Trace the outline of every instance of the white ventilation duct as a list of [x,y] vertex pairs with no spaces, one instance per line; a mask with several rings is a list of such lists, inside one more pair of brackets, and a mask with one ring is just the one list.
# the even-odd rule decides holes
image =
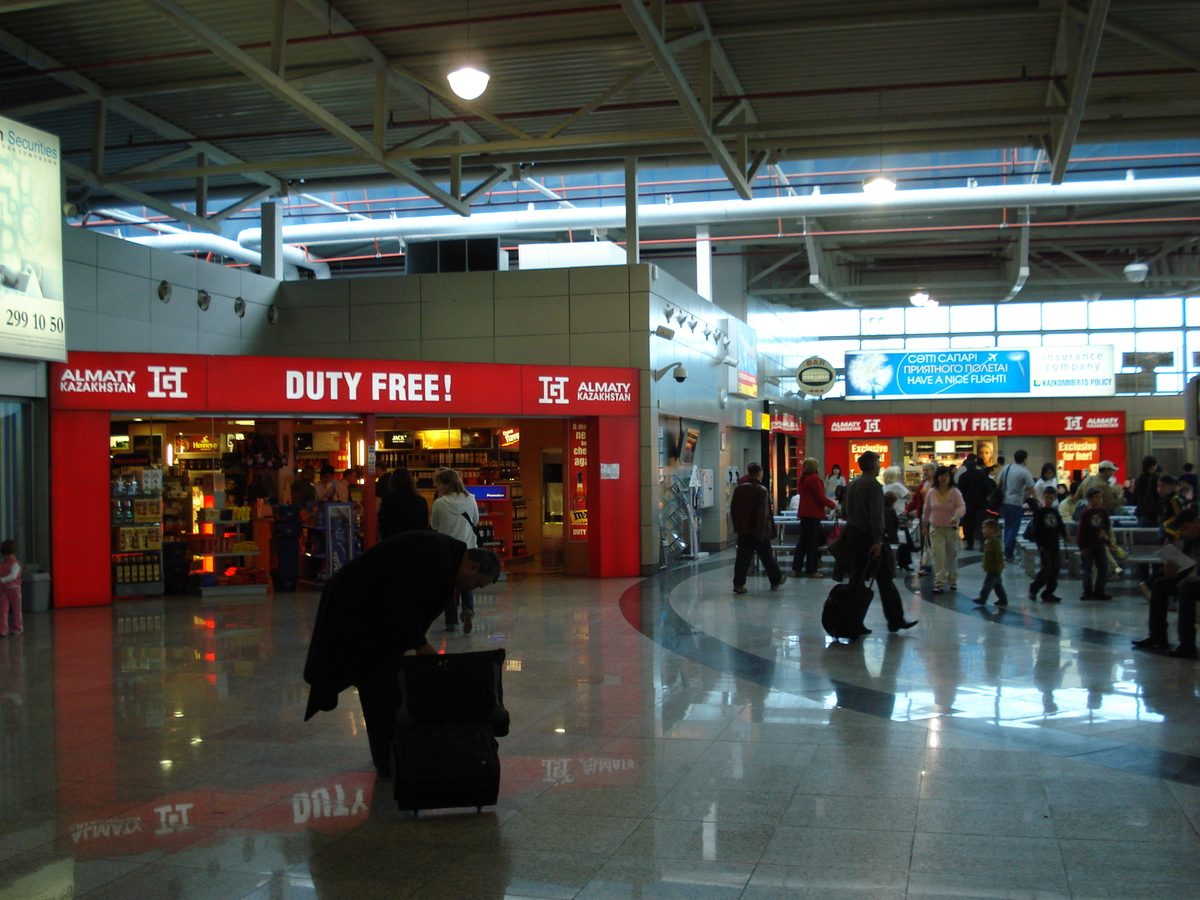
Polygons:
[[[837,215],[931,212],[968,209],[1033,208],[1101,204],[1178,202],[1200,200],[1200,178],[1170,178],[1150,180],[1006,185],[989,187],[901,190],[882,200],[859,193],[784,196],[759,199],[647,205],[638,208],[638,222],[643,227],[716,224]],[[392,218],[284,226],[281,233],[286,243],[312,245],[320,243],[366,241],[377,238],[427,239],[481,235],[491,236],[625,227],[624,205],[602,207],[566,208],[519,212],[481,213],[465,218],[453,215]],[[239,233],[238,242],[245,247],[261,246],[261,228],[250,228]]]
[[[234,240],[217,235],[200,232],[179,232],[154,236],[129,238],[132,242],[157,249],[175,252],[208,252],[261,267],[261,254],[240,244]],[[330,279],[331,273],[328,264],[307,258],[303,250],[285,245],[282,250],[285,263],[284,275],[286,280],[295,280],[298,276],[297,268],[304,268],[312,270],[316,279]]]

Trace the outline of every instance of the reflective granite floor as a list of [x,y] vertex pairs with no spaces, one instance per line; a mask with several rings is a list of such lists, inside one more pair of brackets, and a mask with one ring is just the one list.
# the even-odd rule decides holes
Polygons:
[[415,898],[825,898],[1073,898],[1200,898],[1200,664],[1131,652],[1128,641],[1144,635],[1145,601],[1126,584],[1112,603],[1029,604],[1022,572],[1006,573],[1012,605],[1002,612],[969,602],[982,577],[977,561],[963,564],[958,597],[931,597],[927,580],[900,589],[916,629],[889,636],[876,602],[867,619],[874,633],[854,646],[829,646],[818,620],[829,581],[790,580],[778,593],[753,576],[747,596],[731,594],[731,554],[641,581],[518,577],[480,594],[474,635],[431,633],[447,652],[503,646],[509,654],[504,690],[514,729],[501,743],[503,782],[498,807],[471,812],[400,813],[371,768],[359,706],[351,691],[336,711],[302,722],[306,692],[300,674],[317,597],[307,594],[218,601],[178,599],[28,615],[25,635],[0,641],[0,900],[61,897],[253,900]]

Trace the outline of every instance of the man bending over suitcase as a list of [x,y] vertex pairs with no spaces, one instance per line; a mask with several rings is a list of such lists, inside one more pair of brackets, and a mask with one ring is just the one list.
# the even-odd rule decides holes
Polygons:
[[847,527],[841,539],[847,542],[846,555],[850,561],[848,581],[852,583],[865,581],[869,574],[868,568],[874,569],[882,607],[891,633],[914,626],[918,622],[905,620],[901,599],[894,582],[894,563],[892,550],[886,539],[884,523],[884,500],[882,487],[876,479],[880,462],[879,455],[873,451],[866,451],[857,458],[861,475],[850,483],[846,491],[844,505]]
[[444,610],[453,590],[475,590],[494,583],[502,569],[497,555],[489,550],[469,548],[460,540],[432,531],[405,532],[386,539],[344,565],[323,587],[304,670],[304,679],[311,686],[305,721],[319,711],[336,709],[339,692],[354,685],[358,690],[373,760],[379,775],[390,775],[390,748],[399,702],[397,675],[400,659],[408,649],[425,655],[437,652],[426,638],[427,629]]

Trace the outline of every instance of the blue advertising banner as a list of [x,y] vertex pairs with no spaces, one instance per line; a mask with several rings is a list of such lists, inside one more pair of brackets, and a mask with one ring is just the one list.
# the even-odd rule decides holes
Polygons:
[[910,396],[981,394],[1028,394],[1030,386],[1029,352],[1024,350],[949,350],[945,351],[919,351],[847,353],[846,397],[875,398]]
[[846,353],[846,399],[857,399],[948,396],[958,397],[1111,396],[1115,391],[1113,368],[1113,347],[1107,346],[1045,347],[1027,349],[1001,348],[970,350],[870,351]]

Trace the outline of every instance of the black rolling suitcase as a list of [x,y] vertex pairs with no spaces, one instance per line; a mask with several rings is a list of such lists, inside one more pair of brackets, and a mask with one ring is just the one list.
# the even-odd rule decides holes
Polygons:
[[821,622],[827,633],[836,639],[854,641],[871,631],[864,626],[864,618],[874,594],[870,584],[873,583],[875,564],[869,564],[868,569],[868,579],[864,582],[837,584],[831,589],[823,608]]
[[418,812],[425,809],[495,805],[498,798],[500,774],[497,737],[508,735],[509,717],[503,706],[501,674],[505,653],[500,649],[474,653],[403,657],[399,677],[400,703],[393,745],[392,767],[395,799],[399,808]]

